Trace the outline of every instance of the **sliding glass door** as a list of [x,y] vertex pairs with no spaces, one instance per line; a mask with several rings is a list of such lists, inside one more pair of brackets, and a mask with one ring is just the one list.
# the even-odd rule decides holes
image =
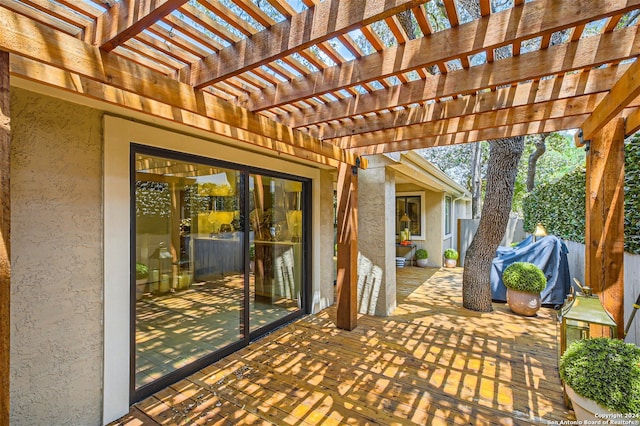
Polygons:
[[250,237],[251,272],[250,279],[251,302],[250,307],[250,325],[251,331],[257,330],[302,308],[302,249],[303,245],[302,218],[302,183],[282,178],[251,174],[249,182],[249,196],[251,232]]
[[259,174],[243,167],[138,146],[132,157],[132,214],[136,217],[132,244],[132,317],[134,326],[132,344],[132,400],[136,400],[206,364],[247,344],[253,337],[303,313],[303,256],[305,235],[303,218],[305,197],[304,182],[265,172]]

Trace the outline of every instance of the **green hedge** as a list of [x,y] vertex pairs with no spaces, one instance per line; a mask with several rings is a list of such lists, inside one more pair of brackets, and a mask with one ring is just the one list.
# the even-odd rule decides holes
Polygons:
[[[524,228],[529,232],[533,232],[538,221],[543,223],[549,233],[567,240],[584,243],[585,223],[585,180],[586,172],[583,166],[563,176],[554,183],[540,185],[523,199]],[[636,135],[626,141],[625,146],[625,251],[636,254],[640,253],[640,135]]]
[[549,233],[568,240],[584,243],[585,215],[585,168],[581,167],[565,175],[554,183],[539,185],[523,199],[524,228],[529,232],[533,232],[538,221],[543,223]]

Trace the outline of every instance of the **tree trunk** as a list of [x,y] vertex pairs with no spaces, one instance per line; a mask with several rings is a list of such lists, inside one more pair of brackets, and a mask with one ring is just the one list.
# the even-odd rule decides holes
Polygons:
[[534,189],[535,183],[535,178],[537,162],[540,157],[545,153],[546,149],[545,141],[548,133],[532,135],[536,150],[530,154],[528,161],[527,181],[526,183],[527,191],[530,192]]
[[472,147],[471,177],[472,201],[472,218],[476,219],[480,217],[481,203],[481,185],[482,181],[481,174],[481,167],[482,149],[481,142],[475,142]]
[[463,276],[463,306],[468,309],[483,312],[492,311],[490,277],[491,265],[498,246],[504,235],[509,218],[518,163],[524,149],[524,137],[515,137],[491,141],[490,156],[488,165],[486,194],[478,229],[471,244],[466,253]]

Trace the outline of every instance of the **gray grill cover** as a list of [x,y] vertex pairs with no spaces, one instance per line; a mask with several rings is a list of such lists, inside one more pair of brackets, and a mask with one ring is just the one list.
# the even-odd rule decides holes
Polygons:
[[502,280],[502,274],[505,268],[515,262],[529,262],[538,266],[544,273],[547,279],[547,286],[541,294],[541,303],[545,305],[562,305],[566,296],[570,290],[570,276],[567,258],[568,248],[561,239],[553,235],[538,238],[535,243],[531,235],[514,247],[499,247],[492,263],[491,276],[492,300],[497,301],[506,301],[506,289]]

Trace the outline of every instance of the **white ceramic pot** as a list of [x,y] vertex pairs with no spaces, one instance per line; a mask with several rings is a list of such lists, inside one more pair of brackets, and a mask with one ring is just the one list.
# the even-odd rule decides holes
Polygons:
[[427,267],[428,265],[428,258],[424,258],[426,259],[416,259],[416,262],[417,266],[422,267]]
[[535,294],[523,292],[507,288],[507,302],[509,307],[514,313],[525,316],[535,316],[541,305],[540,293]]
[[565,383],[565,391],[571,400],[577,421],[581,424],[606,424],[613,425],[630,424],[629,421],[635,419],[631,419],[619,413],[614,412],[600,405],[592,400],[583,397],[575,393],[575,392],[570,386]]
[[453,259],[445,258],[445,267],[451,268],[456,267],[457,263],[457,259]]

